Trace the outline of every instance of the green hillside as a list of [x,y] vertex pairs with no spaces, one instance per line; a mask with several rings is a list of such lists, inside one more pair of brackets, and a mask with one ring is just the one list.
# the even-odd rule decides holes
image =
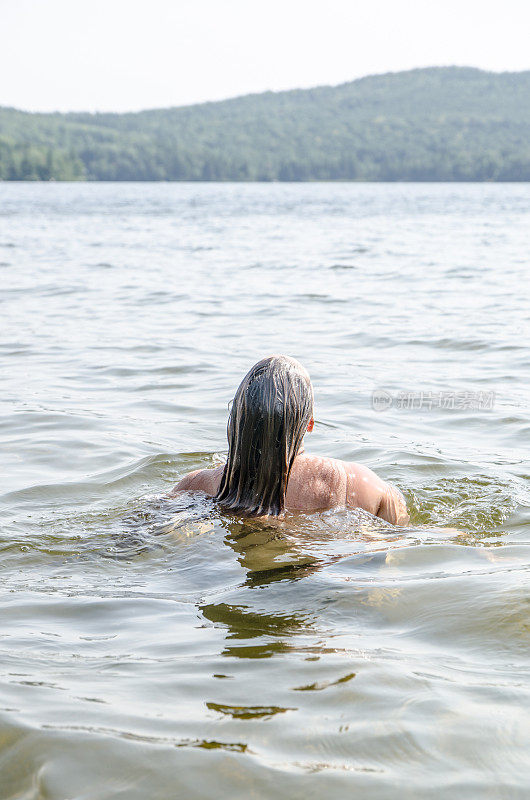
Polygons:
[[339,86],[252,95],[220,102],[124,114],[35,114],[0,107],[0,180],[238,180],[262,181],[279,180],[530,181],[530,73],[490,73],[470,68],[447,67],[423,69],[364,78]]

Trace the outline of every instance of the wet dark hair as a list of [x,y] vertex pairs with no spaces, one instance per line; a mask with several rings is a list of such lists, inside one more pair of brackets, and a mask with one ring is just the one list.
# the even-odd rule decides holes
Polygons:
[[286,491],[291,468],[313,414],[313,392],[309,376],[301,364],[290,357],[274,355],[257,362],[247,374],[238,388],[231,407],[227,429],[229,452],[216,498],[222,508],[236,514],[251,517],[266,515],[279,516],[284,510]]

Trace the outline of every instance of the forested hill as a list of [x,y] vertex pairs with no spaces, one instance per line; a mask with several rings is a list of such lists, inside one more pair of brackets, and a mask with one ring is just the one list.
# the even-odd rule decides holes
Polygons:
[[447,67],[423,69],[364,78],[338,86],[251,95],[220,102],[126,114],[35,114],[0,107],[0,178],[6,180],[227,180],[244,181],[295,180],[513,181],[530,180],[530,72],[496,74],[470,68]]

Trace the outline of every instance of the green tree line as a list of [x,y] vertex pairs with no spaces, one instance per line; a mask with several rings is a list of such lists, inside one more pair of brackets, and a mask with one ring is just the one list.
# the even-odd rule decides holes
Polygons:
[[120,114],[102,113],[36,114],[0,107],[0,180],[187,181],[297,181],[320,180],[416,181],[530,181],[530,73],[490,73],[470,68],[451,67],[422,69],[365,78],[338,86],[276,93],[271,92],[193,106]]

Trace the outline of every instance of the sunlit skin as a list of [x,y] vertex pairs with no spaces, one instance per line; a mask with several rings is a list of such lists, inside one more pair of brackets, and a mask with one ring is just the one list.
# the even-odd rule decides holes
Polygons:
[[[311,512],[337,508],[361,508],[393,524],[406,525],[409,520],[405,499],[398,489],[378,477],[371,469],[359,464],[326,457],[306,454],[302,448],[300,453],[295,457],[288,482],[285,500],[285,509],[291,511]],[[216,495],[223,471],[224,465],[211,469],[197,470],[186,475],[176,486],[172,492],[172,496],[181,491],[201,491],[211,496]],[[314,421],[312,417],[308,425],[308,433],[313,430]]]

